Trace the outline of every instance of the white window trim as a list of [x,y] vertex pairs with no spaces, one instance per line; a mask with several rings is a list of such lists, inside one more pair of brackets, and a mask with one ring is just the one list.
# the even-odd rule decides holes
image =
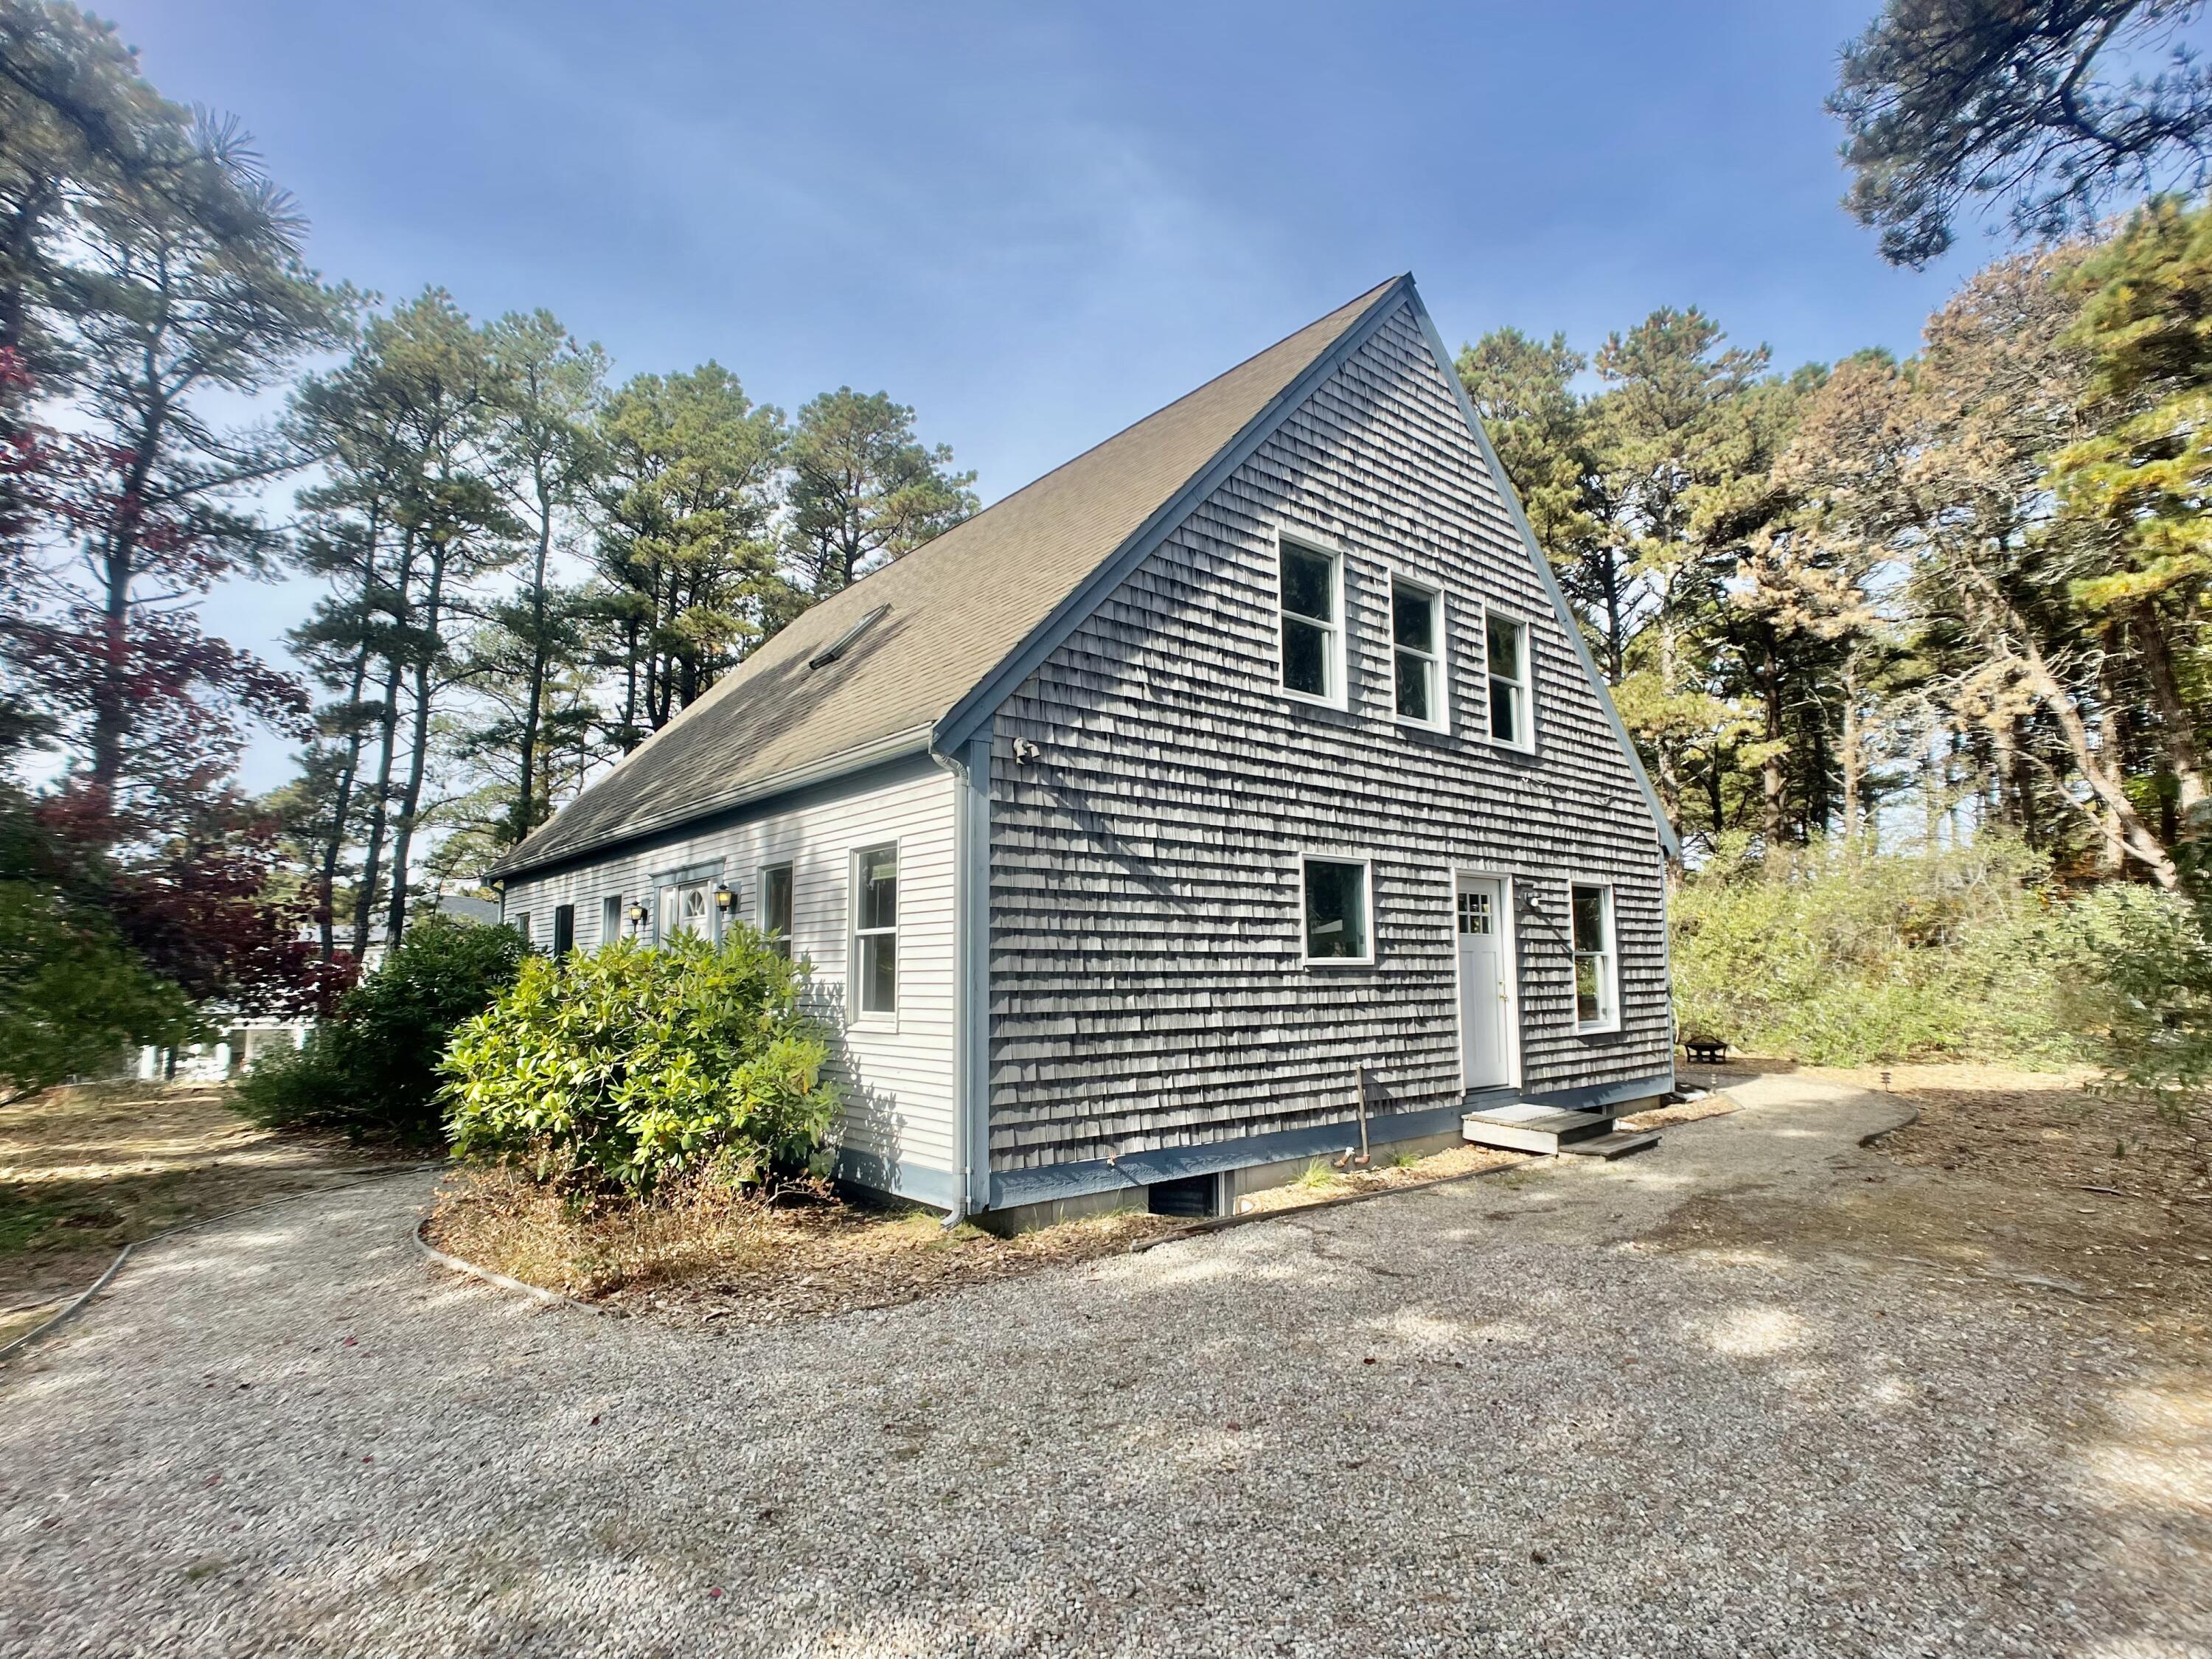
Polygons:
[[[1348,711],[1348,617],[1346,612],[1347,564],[1342,549],[1315,535],[1277,529],[1273,601],[1278,691],[1289,701],[1342,711]],[[1330,696],[1319,696],[1289,687],[1285,682],[1282,641],[1285,618],[1299,617],[1284,609],[1282,550],[1285,544],[1331,562],[1334,621],[1328,629]],[[1311,626],[1322,626],[1312,619],[1301,617]]]
[[789,872],[791,882],[792,925],[785,938],[787,957],[798,960],[796,946],[797,898],[796,875],[798,865],[795,854],[765,855],[754,867],[754,884],[753,927],[765,938],[768,933],[766,912],[767,872],[781,868]]
[[[1618,939],[1615,889],[1613,881],[1600,878],[1571,877],[1568,884],[1567,940],[1569,946],[1571,1006],[1575,1007],[1575,1029],[1577,1035],[1599,1035],[1620,1030],[1620,963]],[[1581,1018],[1575,988],[1577,958],[1581,955],[1574,938],[1574,898],[1577,890],[1601,890],[1604,895],[1604,972],[1601,982],[1605,1012],[1598,1021],[1585,1022]]]
[[[1534,754],[1537,747],[1537,721],[1534,667],[1534,631],[1526,617],[1509,610],[1486,603],[1481,608],[1483,652],[1483,707],[1485,738],[1494,746],[1516,753]],[[1490,708],[1492,676],[1488,643],[1489,625],[1493,617],[1520,629],[1522,672],[1518,684],[1526,732],[1525,738],[1517,742],[1497,737]]]
[[[1377,926],[1372,855],[1367,854],[1318,848],[1301,851],[1297,855],[1297,908],[1296,921],[1301,966],[1322,969],[1370,968],[1376,964]],[[1308,954],[1306,884],[1308,869],[1312,861],[1358,866],[1362,870],[1366,927],[1366,953],[1360,957],[1313,957]]]
[[[905,987],[898,942],[906,907],[905,868],[901,841],[874,841],[852,848],[848,854],[847,985],[847,1020],[848,1028],[896,1032]],[[889,849],[893,855],[897,885],[894,925],[890,928],[863,931],[859,927],[860,864],[863,856]],[[891,1010],[863,1011],[860,1006],[861,938],[890,934],[894,969],[894,1001]]]
[[[599,945],[602,948],[615,942],[623,936],[625,923],[623,896],[618,893],[601,894],[599,906]],[[608,927],[610,918],[609,903],[612,905],[611,917],[612,927]]]
[[[1390,572],[1388,639],[1389,652],[1389,694],[1393,714],[1398,724],[1419,731],[1446,734],[1451,731],[1451,711],[1448,600],[1442,586],[1407,573]],[[1431,654],[1433,718],[1423,721],[1397,710],[1396,658],[1401,648],[1395,636],[1395,615],[1396,592],[1401,587],[1427,596],[1431,603],[1435,651]]]

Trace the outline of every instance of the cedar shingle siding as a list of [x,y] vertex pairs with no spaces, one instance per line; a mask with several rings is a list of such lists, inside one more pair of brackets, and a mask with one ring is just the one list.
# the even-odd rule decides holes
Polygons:
[[[1459,1099],[1453,866],[1516,877],[1523,1093],[1665,1077],[1670,1055],[1658,833],[1597,692],[1565,633],[1410,306],[1403,305],[1000,707],[994,729],[991,793],[989,1131],[992,1170],[999,1173],[1319,1126],[1351,1115],[1355,1064],[1369,1064],[1389,1109],[1445,1107]],[[1276,529],[1322,535],[1345,552],[1349,713],[1290,701],[1277,687]],[[1388,606],[1393,571],[1445,590],[1451,733],[1407,732],[1394,720]],[[1352,851],[1374,858],[1376,965],[1311,969],[1301,965],[1300,854]],[[1576,1035],[1567,929],[1571,876],[1614,883],[1622,1018],[1617,1035]],[[1528,623],[1534,665],[1536,755],[1505,752],[1487,743],[1481,606],[1489,602]],[[1037,757],[1017,763],[1015,740],[1035,742]]]

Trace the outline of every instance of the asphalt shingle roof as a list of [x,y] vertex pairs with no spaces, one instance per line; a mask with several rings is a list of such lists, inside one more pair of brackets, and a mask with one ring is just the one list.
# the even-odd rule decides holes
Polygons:
[[[811,774],[842,756],[865,757],[914,733],[915,744],[1036,630],[1376,305],[1395,278],[1340,307],[806,611],[492,867],[492,876],[509,876],[755,798],[787,775]],[[808,662],[877,607],[888,607],[832,665],[810,670]]]

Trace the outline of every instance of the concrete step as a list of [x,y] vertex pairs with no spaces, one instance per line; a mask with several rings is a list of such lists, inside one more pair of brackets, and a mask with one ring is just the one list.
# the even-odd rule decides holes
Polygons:
[[1615,1120],[1609,1115],[1557,1109],[1522,1102],[1466,1114],[1462,1121],[1462,1139],[1474,1144],[1554,1155],[1571,1145],[1607,1135]]
[[1593,1157],[1610,1160],[1656,1147],[1662,1138],[1657,1131],[1616,1131],[1600,1136],[1563,1143],[1558,1149],[1559,1154]]

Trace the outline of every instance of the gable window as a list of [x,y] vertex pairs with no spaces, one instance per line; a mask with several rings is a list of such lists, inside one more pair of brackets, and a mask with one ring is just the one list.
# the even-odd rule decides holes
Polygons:
[[574,950],[574,904],[564,904],[556,907],[554,912],[552,948],[554,955],[557,957],[568,954]]
[[1281,685],[1295,697],[1342,707],[1344,701],[1344,664],[1341,592],[1342,568],[1340,556],[1284,539],[1279,541]]
[[613,943],[621,936],[623,909],[622,897],[618,893],[604,896],[601,901],[599,943],[603,945]]
[[1617,978],[1612,889],[1605,884],[1577,883],[1571,885],[1571,897],[1577,1029],[1583,1031],[1609,1030],[1618,1027]]
[[896,1014],[897,1007],[896,916],[897,913],[898,849],[895,844],[858,851],[853,857],[853,944],[852,993],[854,1008],[860,1014]]
[[1393,584],[1391,599],[1395,705],[1398,718],[1406,722],[1442,731],[1447,726],[1442,667],[1443,600],[1441,592],[1401,580]]
[[1305,962],[1356,965],[1372,963],[1369,864],[1364,860],[1309,857],[1303,860],[1304,954]]
[[1492,611],[1485,620],[1491,737],[1498,742],[1526,750],[1534,747],[1527,624]]
[[791,953],[793,891],[792,863],[785,862],[761,867],[757,873],[757,884],[760,901],[759,927],[768,937],[773,948],[787,958]]

